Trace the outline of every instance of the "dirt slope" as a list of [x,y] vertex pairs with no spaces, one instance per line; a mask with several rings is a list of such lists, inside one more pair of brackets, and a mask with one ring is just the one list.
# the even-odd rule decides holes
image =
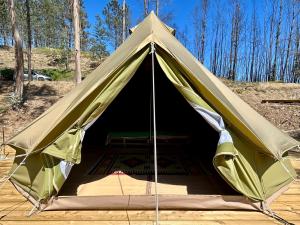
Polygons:
[[[64,69],[64,64],[57,63],[57,62],[61,56],[61,50],[57,49],[45,48],[34,48],[32,51],[32,69],[36,70],[49,69]],[[0,48],[0,68],[15,68],[14,48],[3,49]],[[93,69],[98,62],[93,60],[91,56],[88,53],[82,52],[81,57],[81,67],[83,74],[87,73]],[[72,56],[70,60],[70,64],[69,66],[72,71],[75,67],[74,57]],[[25,69],[27,64],[27,54],[25,49],[24,55],[25,65]]]

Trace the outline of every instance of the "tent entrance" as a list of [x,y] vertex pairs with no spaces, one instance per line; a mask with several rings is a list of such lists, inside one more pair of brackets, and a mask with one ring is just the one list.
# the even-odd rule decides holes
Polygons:
[[[151,120],[151,59],[147,57],[131,80],[96,122],[87,130],[82,147],[82,162],[78,165],[74,166],[68,178],[58,196],[71,196],[79,198],[93,197],[97,196],[98,200],[102,202],[108,195],[115,199],[110,202],[122,199],[128,200],[127,196],[138,196],[144,198],[141,202],[145,201],[154,194],[154,180],[153,147]],[[212,162],[218,142],[219,135],[186,101],[164,74],[156,62],[156,77],[155,81],[156,89],[157,139],[158,165],[158,193],[163,200],[165,196],[180,198],[181,202],[195,197],[197,198],[209,195],[216,196],[235,196],[239,195],[221,178],[214,168]],[[100,207],[115,208],[107,202]],[[190,208],[196,207],[191,203]],[[179,203],[176,208],[181,208]]]

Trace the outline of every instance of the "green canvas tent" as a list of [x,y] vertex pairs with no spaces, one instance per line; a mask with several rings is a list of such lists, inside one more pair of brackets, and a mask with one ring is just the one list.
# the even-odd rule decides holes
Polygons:
[[[130,166],[128,170],[133,177],[140,172],[132,168],[141,164],[141,150],[147,152],[149,147],[131,147],[128,140],[143,141],[147,137],[153,138],[151,122],[152,116],[150,108],[153,102],[151,95],[151,73],[155,71],[155,80],[157,115],[157,130],[158,154],[166,152],[164,162],[165,167],[177,160],[181,161],[167,171],[163,170],[159,171],[159,182],[181,184],[197,181],[199,188],[195,191],[191,185],[185,196],[170,192],[160,194],[159,208],[164,209],[201,209],[205,208],[228,209],[234,208],[257,209],[266,206],[292,182],[296,174],[287,156],[287,151],[299,145],[297,141],[282,132],[261,116],[227,87],[201,64],[192,55],[174,36],[174,30],[163,23],[152,13],[131,31],[133,32],[124,43],[80,84],[6,143],[17,151],[11,171],[12,175],[10,180],[19,191],[26,196],[36,205],[45,210],[66,209],[135,209],[154,209],[153,193],[142,194],[98,195],[92,190],[98,190],[97,179],[101,180],[104,176],[92,176],[91,168],[108,176],[113,170],[101,167],[107,160],[99,161],[99,157],[113,157],[121,154],[116,151],[124,151],[123,162]],[[93,182],[93,187],[82,196],[76,195],[76,190],[68,193],[73,184],[81,181],[80,185]],[[90,155],[91,143],[107,148],[105,153],[98,154],[97,149]],[[121,140],[121,150],[111,147],[113,140]],[[146,173],[153,173],[153,167],[141,169]],[[192,177],[193,171],[203,171]],[[90,169],[88,173],[83,172],[83,167]],[[163,177],[162,173],[167,173],[170,177]],[[134,159],[125,158],[134,154]],[[181,175],[182,179],[173,181]],[[155,62],[151,57],[153,53],[155,57]]]

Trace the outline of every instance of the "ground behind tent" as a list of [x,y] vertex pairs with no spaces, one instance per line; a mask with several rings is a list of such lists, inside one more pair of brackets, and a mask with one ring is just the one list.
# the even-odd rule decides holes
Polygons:
[[[236,83],[225,80],[224,81],[227,85],[245,101],[249,104],[262,115],[280,129],[284,131],[289,131],[290,135],[300,140],[300,104],[288,104],[266,103],[262,104],[261,101],[265,99],[300,99],[300,84],[265,83]],[[74,82],[58,81],[54,81],[50,82],[46,81],[32,81],[29,85],[25,84],[27,87],[26,101],[24,106],[17,110],[12,110],[9,103],[9,96],[13,90],[13,82],[0,81],[0,129],[5,125],[5,138],[6,140],[24,128],[30,122],[41,114],[53,104],[62,97],[74,87]],[[1,137],[0,143],[3,141]]]

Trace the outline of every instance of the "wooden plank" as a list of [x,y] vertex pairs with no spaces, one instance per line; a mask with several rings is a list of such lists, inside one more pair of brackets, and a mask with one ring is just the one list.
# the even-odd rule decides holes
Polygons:
[[26,201],[20,201],[18,202],[5,202],[0,204],[0,211],[19,210],[31,210],[33,206],[30,202]]
[[295,221],[299,221],[298,223],[300,224],[300,211],[298,210],[289,211],[281,210],[276,210],[275,213],[276,213],[280,216],[288,221],[292,220]]
[[[39,213],[30,217],[25,216],[29,213],[25,211],[0,211],[0,217],[4,220],[34,220],[32,221],[40,220],[44,220],[51,221],[56,220],[67,221],[71,220],[76,221],[97,221],[108,220],[121,221],[129,219],[131,221],[138,221],[153,220],[155,217],[155,211],[87,211],[48,211]],[[160,219],[166,221],[180,221],[182,220],[187,221],[216,220],[220,220],[224,221],[230,220],[234,221],[237,220],[241,220],[248,221],[253,219],[263,221],[263,220],[267,221],[271,219],[263,214],[259,212],[233,211],[160,211]]]
[[296,195],[298,194],[294,195],[291,194],[289,195],[284,194],[282,195],[275,200],[275,202],[300,202],[300,195]]
[[289,188],[285,193],[284,191],[284,195],[300,195],[300,188]]
[[275,202],[271,204],[271,209],[276,211],[277,210],[288,210],[286,211],[300,210],[300,202]]
[[281,104],[288,103],[300,103],[300,99],[264,99],[266,100],[262,100],[261,103],[283,103]]
[[[0,221],[1,225],[45,225],[43,224],[52,225],[153,225],[156,223],[152,221],[96,221]],[[230,221],[206,221],[200,220],[202,221],[160,221],[160,225],[240,225],[241,223],[245,223],[246,222],[242,220]],[[247,223],[246,224],[261,225],[267,225],[282,224],[278,222],[270,220],[270,221],[251,220],[251,222]]]

